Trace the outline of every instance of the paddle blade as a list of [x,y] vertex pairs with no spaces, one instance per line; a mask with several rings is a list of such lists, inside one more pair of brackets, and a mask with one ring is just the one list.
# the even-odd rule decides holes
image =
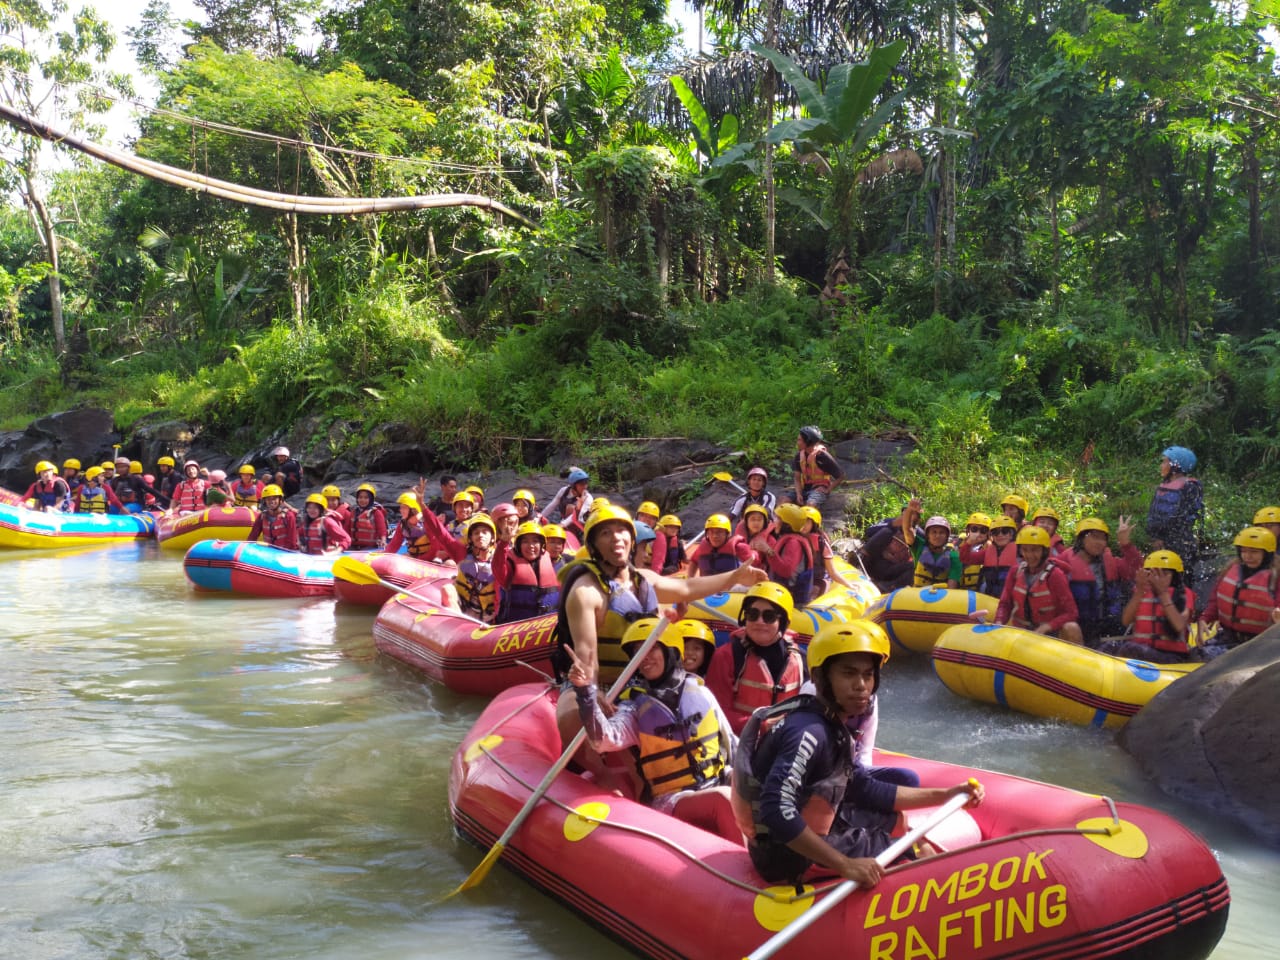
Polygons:
[[712,474],[713,478],[722,482],[732,482],[732,475],[727,472],[721,471]]
[[349,582],[360,584],[379,584],[382,580],[369,564],[347,556],[343,556],[334,561],[333,570],[334,576]]
[[500,840],[493,845],[480,863],[464,881],[454,890],[441,900],[442,902],[481,884],[500,858],[505,848],[505,844]]

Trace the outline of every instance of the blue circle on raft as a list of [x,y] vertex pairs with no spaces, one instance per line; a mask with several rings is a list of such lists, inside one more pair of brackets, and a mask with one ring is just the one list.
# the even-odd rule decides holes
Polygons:
[[982,623],[971,628],[973,633],[984,633],[991,632],[1000,628],[1001,625],[992,623]]
[[1155,682],[1160,676],[1159,668],[1148,662],[1134,659],[1126,660],[1126,665],[1135,677],[1145,682]]
[[730,597],[730,593],[726,592],[708,596],[701,601],[709,606],[717,608],[725,606],[728,602]]
[[938,602],[946,598],[946,589],[935,586],[930,586],[921,590],[919,595],[921,600],[927,603]]

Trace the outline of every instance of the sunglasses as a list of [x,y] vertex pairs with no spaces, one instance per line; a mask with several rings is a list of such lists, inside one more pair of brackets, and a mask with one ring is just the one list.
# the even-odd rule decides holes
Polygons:
[[772,624],[778,621],[780,616],[779,611],[773,608],[762,608],[753,606],[746,608],[743,612],[744,621],[752,622],[760,620],[767,624]]

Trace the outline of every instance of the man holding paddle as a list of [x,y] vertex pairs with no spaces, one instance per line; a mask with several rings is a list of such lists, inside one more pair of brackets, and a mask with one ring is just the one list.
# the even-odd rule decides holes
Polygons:
[[[636,530],[628,511],[611,503],[593,511],[583,530],[588,556],[574,560],[561,571],[562,586],[557,631],[560,646],[552,657],[558,680],[565,681],[576,659],[592,682],[606,682],[614,678],[628,661],[620,644],[628,624],[642,616],[655,616],[659,603],[680,603],[696,600],[740,586],[748,587],[767,578],[764,572],[746,565],[726,573],[689,580],[662,576],[650,570],[640,570],[631,563]],[[567,743],[581,728],[575,697],[571,690],[559,702],[557,717],[563,742]]]
[[861,719],[870,709],[889,650],[889,640],[879,625],[862,620],[827,625],[812,639],[807,656],[816,695],[803,694],[775,707],[757,710],[742,732],[733,766],[733,807],[739,826],[749,838],[750,859],[768,882],[797,882],[815,864],[858,884],[872,886],[884,876],[884,868],[874,857],[890,847],[898,811],[941,804],[964,793],[970,795],[968,806],[982,803],[983,789],[975,780],[949,788],[908,787],[872,777],[867,769],[853,759]]

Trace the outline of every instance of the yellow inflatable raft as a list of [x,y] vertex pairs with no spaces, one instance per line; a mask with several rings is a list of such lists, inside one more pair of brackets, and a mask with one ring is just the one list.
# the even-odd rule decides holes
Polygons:
[[994,616],[998,605],[997,598],[973,591],[935,587],[901,588],[881,597],[866,609],[864,617],[880,624],[897,647],[916,653],[928,655],[943,632],[953,626],[973,623],[971,616],[979,610],[986,611],[989,618]]
[[936,674],[952,692],[969,698],[1003,706],[1034,715],[1056,718],[1086,726],[1121,727],[1148,701],[1175,680],[1202,665],[1198,663],[1167,665],[1109,656],[1090,649],[1014,627],[986,624],[957,626],[947,629],[934,646],[932,654]]

